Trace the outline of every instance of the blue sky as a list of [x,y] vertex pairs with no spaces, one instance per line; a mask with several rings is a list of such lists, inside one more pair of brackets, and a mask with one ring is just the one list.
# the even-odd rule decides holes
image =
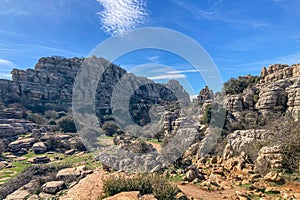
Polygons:
[[[274,63],[285,63],[289,64],[300,63],[300,2],[296,0],[214,0],[125,0],[0,0],[0,78],[9,78],[11,69],[15,67],[23,69],[32,68],[40,57],[56,55],[67,57],[85,57],[95,46],[113,35],[119,34],[136,27],[163,27],[178,31],[192,38],[204,47],[216,64],[224,81],[232,77],[249,74],[258,75],[263,65],[267,66]],[[160,64],[178,71],[174,77],[187,80],[192,86],[196,94],[205,83],[187,62],[179,57],[163,51],[150,49],[130,53],[114,62],[128,70],[146,63]],[[151,77],[157,81],[164,81],[173,76],[165,76],[167,71],[162,71],[149,70],[135,71],[140,75]],[[157,75],[166,79],[158,80]]]

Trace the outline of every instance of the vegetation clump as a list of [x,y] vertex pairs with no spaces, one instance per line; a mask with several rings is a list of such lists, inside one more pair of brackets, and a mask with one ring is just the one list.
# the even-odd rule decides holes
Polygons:
[[118,176],[111,176],[105,180],[104,179],[103,185],[104,191],[107,196],[112,196],[121,192],[132,191],[139,191],[142,195],[149,194],[153,194],[159,200],[170,200],[174,198],[179,191],[176,185],[169,183],[167,179],[159,175],[149,174],[140,174],[132,177]]
[[224,90],[225,94],[230,94],[230,95],[234,94],[238,94],[242,93],[244,89],[254,86],[260,79],[260,77],[258,76],[254,76],[248,75],[246,76],[241,76],[236,79],[234,78],[228,79],[230,80],[225,83],[224,84]]
[[58,121],[58,124],[60,128],[63,132],[67,132],[76,133],[76,127],[73,119],[71,118],[73,117],[67,116],[63,117]]

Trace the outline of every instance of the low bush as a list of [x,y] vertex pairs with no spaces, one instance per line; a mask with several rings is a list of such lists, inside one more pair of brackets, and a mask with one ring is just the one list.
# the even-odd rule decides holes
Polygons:
[[104,179],[103,185],[104,191],[107,196],[111,196],[117,194],[121,192],[130,191],[139,191],[142,195],[149,194],[153,193],[155,197],[159,200],[169,200],[174,199],[174,197],[180,190],[174,185],[170,183],[163,177],[158,175],[150,174],[141,174],[132,177],[118,176],[111,176],[105,180]]
[[281,148],[284,155],[284,168],[290,171],[292,171],[296,170],[299,166],[297,166],[300,160],[300,121],[295,121],[292,116],[285,115],[277,116],[279,115],[274,115],[268,122],[265,129],[269,130],[269,138],[267,142],[267,146],[279,145]]
[[105,135],[109,136],[118,135],[122,134],[123,132],[119,126],[113,121],[106,121],[102,126],[102,130],[103,130]]
[[69,132],[74,133],[78,132],[76,130],[76,127],[73,119],[71,118],[73,117],[67,116],[63,117],[57,122],[57,123],[62,131],[65,132]]

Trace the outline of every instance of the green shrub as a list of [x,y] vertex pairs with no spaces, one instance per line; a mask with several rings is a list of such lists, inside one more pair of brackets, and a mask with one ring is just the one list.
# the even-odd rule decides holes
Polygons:
[[224,84],[224,90],[225,94],[237,94],[242,93],[244,89],[254,86],[259,80],[261,78],[258,76],[254,76],[249,75],[245,76],[241,76],[237,78],[239,79],[232,78]]
[[169,183],[164,177],[158,175],[150,174],[140,174],[132,177],[118,176],[111,176],[103,181],[103,185],[104,191],[107,196],[111,196],[117,194],[121,192],[130,191],[139,191],[142,195],[149,194],[153,193],[155,197],[159,200],[169,200],[174,199],[174,196],[179,192],[178,187],[174,185]]
[[73,117],[67,116],[63,117],[58,121],[58,124],[60,128],[63,132],[69,132],[76,133],[76,127],[73,119],[71,118]]
[[122,134],[123,132],[119,126],[113,121],[108,121],[104,122],[104,123],[102,127],[102,131],[103,130],[105,135],[109,136],[118,135]]

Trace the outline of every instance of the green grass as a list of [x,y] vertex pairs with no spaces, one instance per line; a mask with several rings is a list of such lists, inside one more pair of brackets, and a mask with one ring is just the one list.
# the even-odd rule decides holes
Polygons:
[[[47,155],[49,158],[60,157],[63,159],[61,160],[56,160],[52,162],[51,162],[47,164],[56,165],[63,165],[72,166],[74,167],[78,165],[84,165],[91,169],[94,169],[102,165],[101,164],[100,162],[95,162],[94,159],[93,153],[86,153],[82,155],[77,155],[67,156],[67,157],[63,154],[59,153],[53,154],[35,154],[34,152],[30,152],[27,154],[22,156],[28,158],[26,159],[32,158],[38,156]],[[8,179],[1,181],[0,182],[0,183],[4,183],[11,179],[11,178],[15,177],[20,174],[28,167],[32,165],[34,165],[25,160],[23,161],[14,161],[11,163],[15,166],[14,167],[0,170],[0,179],[4,178],[8,178]]]
[[250,189],[251,184],[243,184],[239,185],[239,186],[248,190]]
[[148,142],[157,144],[161,144],[161,142],[156,139],[150,139],[146,141],[148,141]]
[[174,176],[169,176],[166,178],[170,181],[175,182],[183,181],[183,175],[177,174]]

